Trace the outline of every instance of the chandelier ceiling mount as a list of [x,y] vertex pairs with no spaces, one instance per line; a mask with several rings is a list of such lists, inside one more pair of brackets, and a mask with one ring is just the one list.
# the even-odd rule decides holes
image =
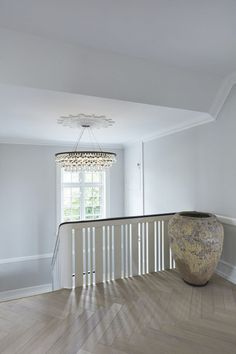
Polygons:
[[87,114],[81,113],[80,114],[74,115],[62,116],[57,119],[57,123],[64,126],[73,128],[90,127],[93,129],[96,129],[107,128],[111,126],[115,123],[112,119],[108,118],[104,115]]

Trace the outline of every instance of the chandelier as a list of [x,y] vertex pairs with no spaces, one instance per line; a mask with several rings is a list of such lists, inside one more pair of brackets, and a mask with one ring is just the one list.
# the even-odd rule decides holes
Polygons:
[[[112,152],[107,152],[102,150],[99,144],[96,140],[93,132],[93,128],[106,128],[113,125],[114,121],[104,116],[88,115],[80,114],[75,116],[71,115],[65,117],[63,116],[57,120],[58,124],[69,127],[76,128],[80,128],[80,134],[77,142],[73,151],[62,152],[55,154],[55,160],[58,166],[62,167],[66,171],[74,172],[75,171],[102,171],[107,169],[111,167],[116,161],[116,154]],[[86,130],[93,139],[96,145],[96,149],[87,151],[79,150],[78,149],[79,144]]]

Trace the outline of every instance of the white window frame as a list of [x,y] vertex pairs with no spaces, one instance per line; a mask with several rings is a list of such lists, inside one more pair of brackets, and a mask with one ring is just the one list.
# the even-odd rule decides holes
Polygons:
[[[63,186],[62,181],[62,172],[61,168],[57,166],[56,169],[56,227],[62,223],[62,211],[63,213],[62,206],[62,197],[63,195],[62,190]],[[105,179],[104,184],[104,214],[105,218],[109,218],[110,216],[110,172],[111,171],[107,170],[104,179]],[[86,186],[89,186],[89,183],[86,183]],[[93,185],[91,182],[91,186]],[[72,185],[72,183],[69,184]]]

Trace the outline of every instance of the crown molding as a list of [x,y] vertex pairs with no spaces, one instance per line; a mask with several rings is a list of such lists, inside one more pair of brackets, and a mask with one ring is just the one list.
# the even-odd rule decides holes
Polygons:
[[197,126],[212,122],[215,119],[210,115],[206,114],[206,115],[207,116],[200,120],[193,121],[190,123],[186,122],[179,124],[176,125],[170,129],[165,131],[154,134],[148,136],[143,138],[143,141],[146,142],[159,138],[169,135],[171,135],[185,130],[190,129]]
[[236,83],[236,72],[233,72],[233,73],[224,79],[221,86],[218,91],[216,96],[210,109],[209,112],[215,120],[216,119],[217,119],[220,112],[230,93],[233,87]]
[[141,139],[137,140],[129,141],[124,144],[124,147],[128,147],[134,144],[142,142],[146,142],[157,139],[162,137],[180,132],[184,130],[188,129],[204,124],[208,123],[213,122],[218,118],[219,114],[227,99],[232,89],[236,83],[236,72],[234,72],[224,79],[211,106],[207,117],[199,121],[200,120],[193,122],[180,124],[175,126],[170,129],[147,136],[146,136]]
[[214,120],[214,118],[209,114],[205,113],[203,118],[200,120],[196,120],[189,122],[184,122],[176,125],[170,129],[167,129],[160,132],[157,132],[153,134],[145,136],[142,139],[138,140],[129,141],[125,143],[125,147],[128,147],[134,145],[132,144],[140,143],[140,141],[144,142],[144,143],[170,135],[201,125],[215,121]]

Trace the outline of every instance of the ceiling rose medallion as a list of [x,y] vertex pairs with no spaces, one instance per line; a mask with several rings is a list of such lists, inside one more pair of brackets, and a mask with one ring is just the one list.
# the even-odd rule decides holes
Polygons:
[[[80,132],[78,140],[73,151],[63,152],[55,154],[55,159],[58,166],[62,167],[66,171],[102,171],[107,169],[111,167],[116,161],[116,154],[112,152],[107,152],[102,150],[98,142],[96,141],[93,130],[94,129],[106,128],[112,126],[115,122],[112,120],[103,116],[80,114],[74,115],[64,116],[58,118],[57,123],[67,127],[75,128],[79,128]],[[88,131],[93,139],[97,146],[96,150],[82,151],[84,150],[78,150],[79,144],[85,131]]]

